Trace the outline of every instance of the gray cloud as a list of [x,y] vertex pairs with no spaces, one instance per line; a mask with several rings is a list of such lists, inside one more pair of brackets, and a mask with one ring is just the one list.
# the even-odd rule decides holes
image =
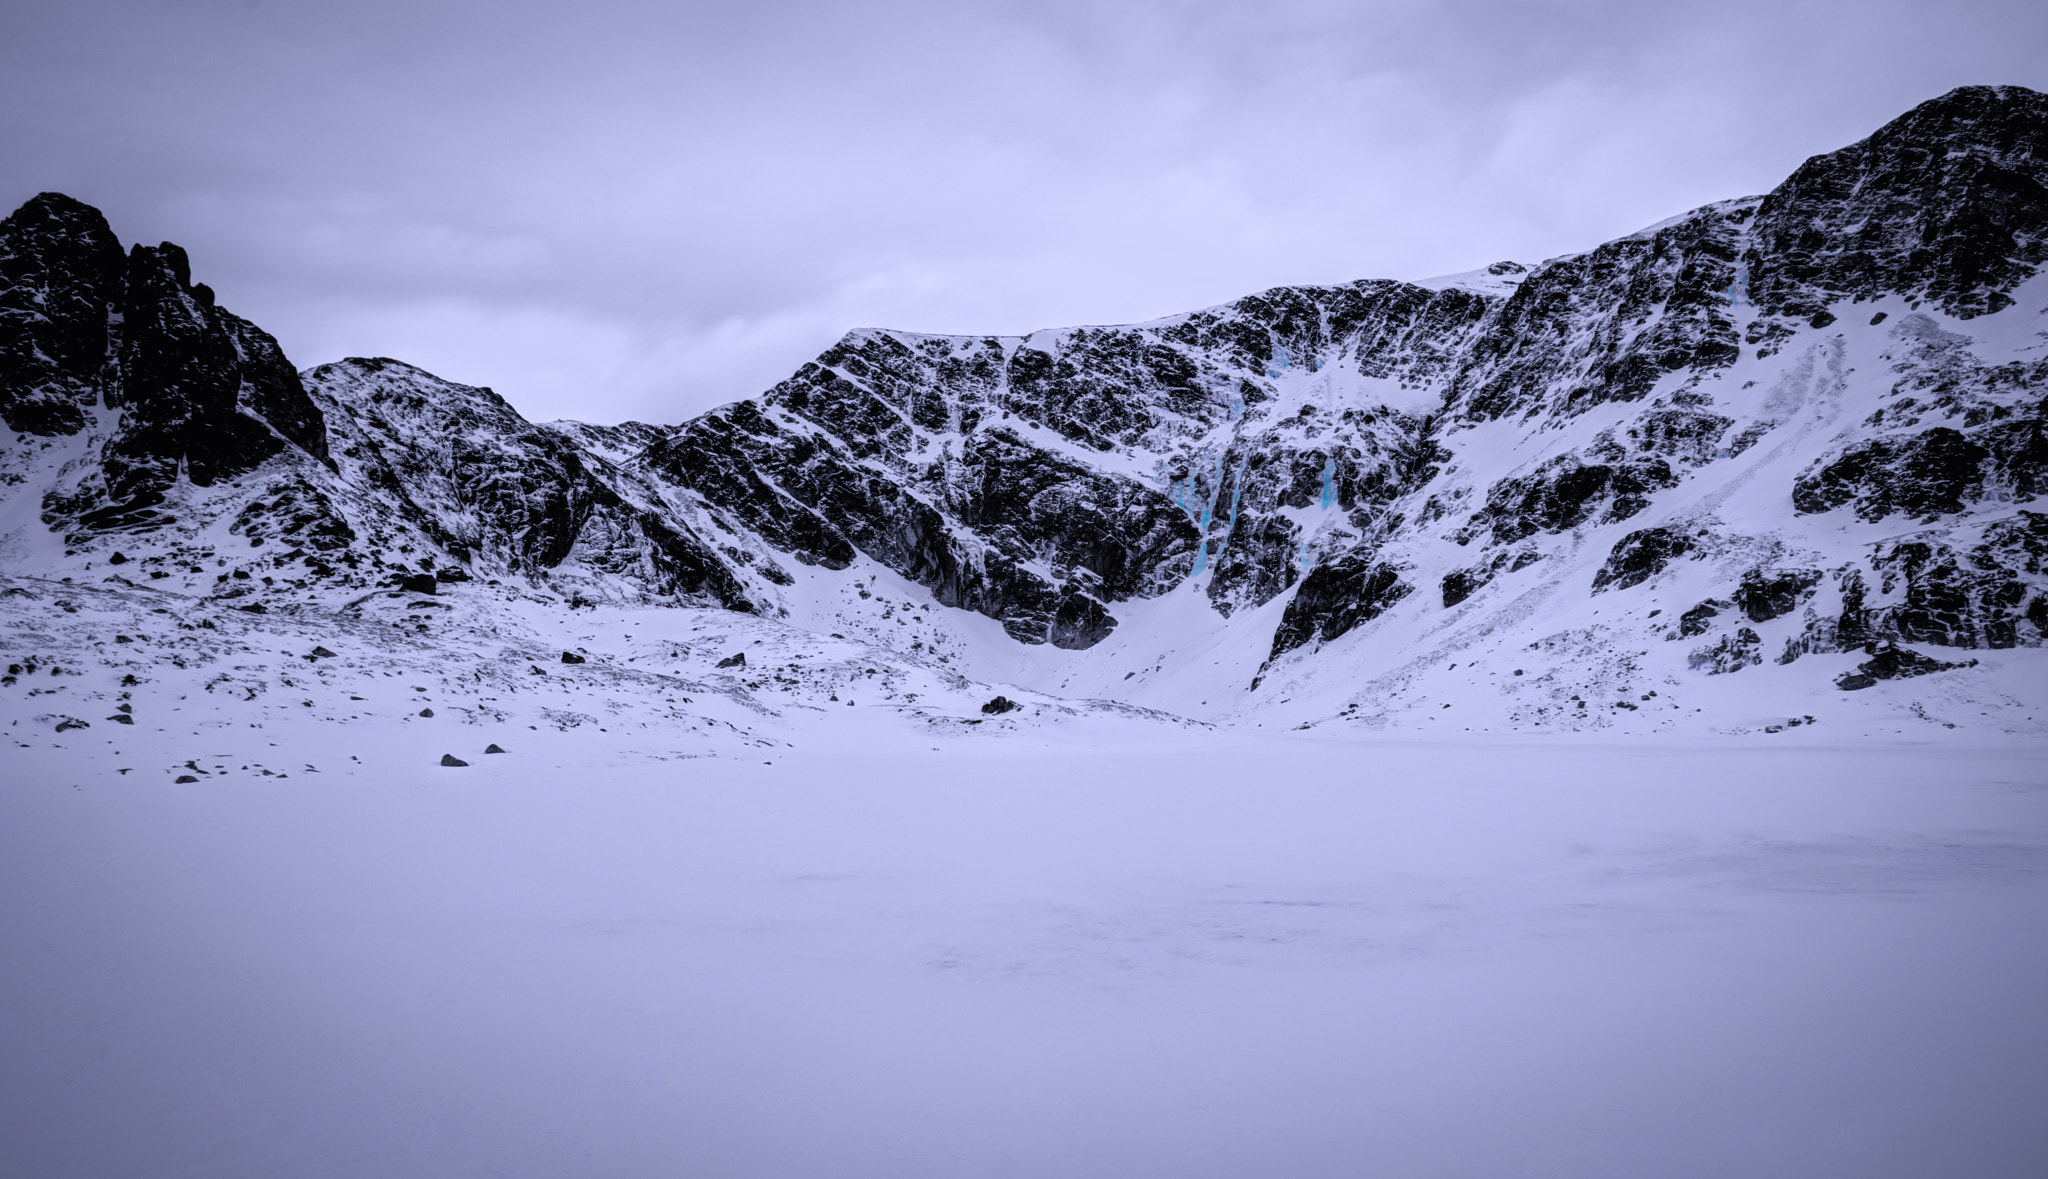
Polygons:
[[989,333],[1166,315],[1281,283],[1420,276],[1580,249],[1705,201],[1767,189],[1806,156],[1850,142],[1915,103],[1961,83],[2002,82],[2048,88],[2048,18],[2037,5],[1500,3],[547,5],[530,3],[16,2],[0,19],[0,202],[55,187],[103,208],[126,239],[180,241],[227,305],[273,330],[300,365],[357,353],[397,355],[456,379],[495,386],[531,415],[672,420],[760,390],[854,325]]

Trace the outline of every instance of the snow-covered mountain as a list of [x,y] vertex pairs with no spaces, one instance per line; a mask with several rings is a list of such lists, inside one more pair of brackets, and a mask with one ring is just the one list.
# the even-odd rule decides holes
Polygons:
[[122,248],[97,211],[56,193],[34,197],[0,226],[0,561],[9,577],[143,590],[175,613],[228,609],[305,620],[396,594],[455,589],[489,602],[730,611],[913,662],[979,700],[986,685],[1125,702],[1214,722],[1438,728],[1751,727],[1803,723],[1824,699],[1876,726],[1901,718],[2034,730],[2048,627],[2048,440],[2048,97],[2016,87],[1967,87],[1920,106],[1856,145],[1810,160],[1770,194],[1715,203],[1580,254],[1432,280],[1282,288],[1152,323],[978,338],[857,330],[765,393],[674,426],[527,422],[500,397],[387,359],[350,359],[296,373],[261,329],[219,308],[176,246]]

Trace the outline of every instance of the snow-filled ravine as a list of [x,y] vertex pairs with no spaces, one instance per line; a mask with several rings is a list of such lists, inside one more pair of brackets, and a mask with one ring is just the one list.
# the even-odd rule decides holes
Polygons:
[[2029,1177],[2048,1159],[2048,752],[2037,741],[1927,725],[1889,742],[1806,725],[1770,736],[1466,735],[1457,743],[1375,735],[1213,730],[1110,708],[943,723],[886,697],[750,712],[740,697],[693,691],[685,719],[608,716],[566,726],[477,717],[423,675],[384,668],[354,690],[270,687],[270,703],[192,684],[59,734],[21,714],[79,688],[8,692],[0,793],[0,1172],[25,1176],[1034,1176]]

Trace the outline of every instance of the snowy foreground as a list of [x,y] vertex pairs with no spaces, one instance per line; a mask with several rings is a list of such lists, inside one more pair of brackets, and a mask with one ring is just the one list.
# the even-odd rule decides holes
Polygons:
[[[860,703],[754,704],[747,691],[668,690],[676,706],[539,722],[500,686],[450,692],[471,669],[358,663],[369,624],[333,662],[281,650],[259,677],[249,634],[236,690],[232,659],[179,673],[160,663],[130,695],[134,724],[114,724],[112,669],[30,677],[7,691],[0,793],[0,1172],[26,1176],[1104,1176],[2039,1177],[2048,1164],[2048,750],[2033,739],[1923,726],[1890,742],[1809,725],[1772,735],[1479,735],[1433,742],[1366,733],[1219,731],[1107,706],[948,719],[900,699],[918,686],[850,651],[837,680]],[[583,669],[507,664],[552,691]],[[52,735],[51,711],[91,724]]]

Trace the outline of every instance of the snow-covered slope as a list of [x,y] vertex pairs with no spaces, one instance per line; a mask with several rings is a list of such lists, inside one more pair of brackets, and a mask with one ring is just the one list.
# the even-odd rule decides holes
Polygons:
[[1117,699],[1209,721],[1269,727],[1775,729],[1802,723],[1973,724],[2036,732],[2048,621],[2048,514],[2035,509],[2047,472],[2048,98],[2019,88],[1969,87],[1922,105],[1859,144],[1809,161],[1770,195],[1715,203],[1578,255],[1435,280],[1278,289],[1155,323],[979,338],[858,330],[766,393],[676,426],[529,424],[499,397],[389,360],[347,360],[294,374],[266,334],[215,306],[175,246],[121,248],[96,211],[50,193],[0,225],[0,560],[39,596],[52,584],[135,585],[194,617],[220,607],[303,622],[456,586],[486,612],[499,593],[606,611],[727,609],[811,635],[820,650],[856,641],[960,681],[963,702],[1005,689]]

